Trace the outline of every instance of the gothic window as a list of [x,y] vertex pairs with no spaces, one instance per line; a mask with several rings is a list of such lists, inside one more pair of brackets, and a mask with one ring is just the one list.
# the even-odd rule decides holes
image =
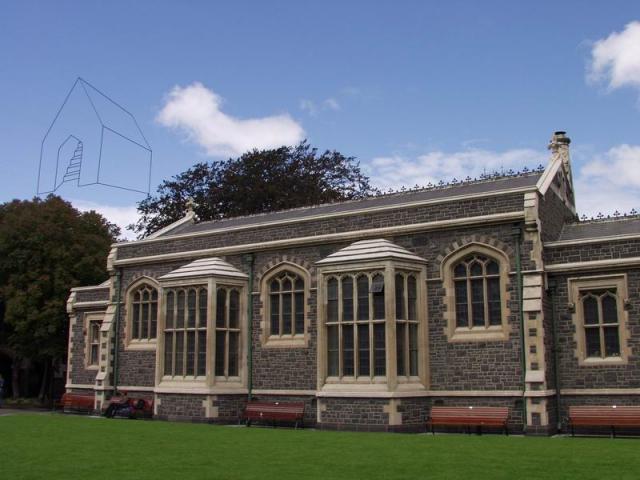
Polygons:
[[129,322],[131,326],[131,340],[148,340],[155,339],[158,322],[158,290],[147,284],[143,284],[130,293],[131,297]]
[[238,288],[226,287],[217,287],[216,296],[215,329],[215,376],[224,378],[235,377],[239,376],[240,346],[240,294]]
[[618,298],[615,288],[605,290],[591,290],[581,292],[581,296],[585,342],[585,353],[587,358],[597,358],[620,357],[620,349],[618,307]]
[[299,335],[304,333],[305,315],[305,287],[303,278],[295,273],[285,270],[272,277],[269,282],[269,303],[268,307],[269,315],[269,335],[278,337]]
[[207,288],[203,286],[184,288],[174,288],[166,290],[165,305],[164,354],[164,375],[175,378],[196,377],[206,376]]
[[417,282],[415,274],[403,273],[397,273],[395,276],[395,296],[396,330],[397,374],[400,376],[418,376],[418,327],[419,325],[417,313]]
[[626,363],[630,354],[630,350],[627,344],[629,336],[627,313],[624,308],[627,292],[626,276],[622,274],[596,277],[576,278],[569,279],[569,302],[575,326],[576,356],[581,366],[597,365],[620,364]]
[[502,316],[500,278],[500,270],[498,261],[490,257],[479,254],[472,254],[457,262],[453,267],[453,274],[455,297],[455,308],[456,328],[486,328],[492,326],[500,326],[502,322]]
[[384,280],[383,272],[363,272],[355,274],[328,277],[326,284],[327,306],[325,323],[327,343],[327,372],[329,377],[352,377],[358,379],[372,379],[386,374],[386,354]]
[[88,323],[88,345],[87,366],[92,367],[97,367],[99,364],[100,340],[100,330],[101,320],[96,320],[90,319]]
[[448,341],[456,342],[481,341],[506,341],[509,335],[508,310],[509,260],[505,253],[492,246],[473,242],[446,256],[441,265],[441,273],[446,294],[445,298],[446,308],[444,314],[447,324]]

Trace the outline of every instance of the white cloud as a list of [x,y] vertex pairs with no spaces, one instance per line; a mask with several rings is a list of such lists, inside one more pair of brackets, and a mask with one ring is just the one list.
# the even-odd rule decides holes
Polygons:
[[329,97],[318,104],[312,100],[308,99],[301,99],[299,103],[300,109],[306,112],[313,117],[317,116],[321,111],[337,111],[341,110],[341,106],[337,99],[333,97]]
[[236,156],[255,148],[262,149],[296,144],[304,138],[305,133],[301,125],[287,114],[277,115],[259,118],[237,119],[221,111],[223,100],[220,96],[200,83],[196,82],[186,87],[175,86],[168,95],[166,103],[156,118],[161,125],[181,131],[186,134],[187,138],[203,147],[208,155],[216,157],[229,156]]
[[93,210],[101,214],[110,222],[119,226],[121,230],[121,237],[131,241],[136,238],[136,234],[126,229],[127,226],[136,222],[139,217],[137,210],[135,206],[117,206],[101,204],[94,202],[82,200],[70,200],[74,207],[81,211],[89,211]]
[[599,213],[610,214],[617,210],[621,212],[627,212],[634,208],[640,211],[640,146],[633,146],[624,144],[612,148],[603,154],[596,155],[581,168],[575,182],[577,208],[581,215],[593,216]]
[[609,89],[614,89],[626,86],[640,88],[640,22],[635,21],[627,24],[623,31],[610,34],[607,38],[599,40],[593,45],[591,62],[589,67],[588,80],[592,82],[602,82],[607,84]]
[[432,151],[412,159],[397,155],[389,157],[376,157],[365,167],[374,185],[384,189],[392,188],[396,189],[402,186],[411,187],[416,184],[423,185],[430,183],[436,183],[441,180],[448,181],[454,179],[461,180],[468,176],[473,178],[485,173],[512,169],[517,170],[523,167],[534,168],[540,164],[545,165],[548,161],[548,154],[530,149],[516,149],[503,152],[497,152],[480,149],[470,149],[457,152]]
[[[547,166],[549,159],[549,152],[526,149],[515,149],[498,152],[487,150],[472,149],[455,152],[432,151],[416,157],[396,155],[375,158],[362,166],[370,177],[373,185],[384,190],[391,188],[397,190],[403,186],[410,188],[417,184],[423,186],[429,183],[436,184],[440,181],[460,180],[468,177],[479,177],[483,172],[490,173],[496,170],[519,170],[524,167],[535,168],[539,165]],[[601,212],[606,215],[617,211],[628,212],[633,209],[640,210],[640,146],[624,145],[614,147],[603,153],[593,155],[582,161],[573,161],[574,183],[578,213],[594,216]]]
[[342,108],[341,107],[338,101],[334,98],[328,98],[324,100],[323,105],[323,109],[328,110],[338,111]]

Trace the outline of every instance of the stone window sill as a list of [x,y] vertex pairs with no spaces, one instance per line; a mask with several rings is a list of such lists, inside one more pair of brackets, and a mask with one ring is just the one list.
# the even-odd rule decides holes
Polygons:
[[128,344],[126,345],[125,350],[136,351],[156,351],[157,342],[155,338],[151,340],[130,340]]
[[627,360],[623,357],[614,357],[598,358],[590,357],[588,358],[583,358],[580,362],[580,366],[586,366],[584,367],[593,366],[612,366],[627,365]]
[[504,341],[508,340],[508,333],[504,327],[499,326],[485,328],[481,327],[467,328],[456,328],[452,333],[449,339],[449,342],[476,342],[499,341]]
[[264,348],[303,348],[307,347],[307,340],[304,335],[297,335],[293,336],[269,336],[263,344]]

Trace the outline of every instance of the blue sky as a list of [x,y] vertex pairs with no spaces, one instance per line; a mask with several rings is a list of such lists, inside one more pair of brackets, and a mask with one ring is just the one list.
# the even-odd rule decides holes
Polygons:
[[[640,208],[640,22],[640,3],[628,1],[588,2],[239,2],[54,2],[6,1],[0,7],[0,202],[35,195],[41,140],[75,78],[80,75],[134,113],[153,151],[152,189],[165,178],[185,170],[195,162],[229,157],[249,148],[308,139],[315,147],[335,149],[358,158],[377,186],[388,188],[481,173],[483,169],[531,167],[547,161],[546,145],[553,130],[567,130],[571,139],[579,211],[588,214]],[[98,186],[79,189],[65,184],[58,192],[82,208],[96,208],[121,225],[133,219],[140,195]],[[123,182],[147,177],[136,158],[129,168],[114,146],[105,162]],[[78,114],[77,128],[86,127],[88,120]]]

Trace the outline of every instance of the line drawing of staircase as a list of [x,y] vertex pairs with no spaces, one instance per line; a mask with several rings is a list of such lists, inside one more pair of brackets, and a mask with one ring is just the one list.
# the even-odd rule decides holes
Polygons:
[[82,163],[83,151],[83,145],[82,141],[78,140],[76,148],[69,162],[66,172],[63,177],[62,183],[73,181],[80,181],[80,176]]

